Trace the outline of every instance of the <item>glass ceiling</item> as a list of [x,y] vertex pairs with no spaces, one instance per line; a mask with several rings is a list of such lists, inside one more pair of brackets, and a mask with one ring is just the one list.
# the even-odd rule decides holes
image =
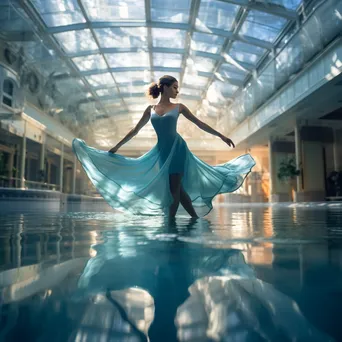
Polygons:
[[[92,113],[83,113],[87,123],[93,119],[125,114],[132,115],[143,110],[146,105],[144,94],[147,84],[167,73],[179,78],[181,95],[180,100],[190,104],[193,111],[209,107],[207,103],[218,108],[233,99],[235,92],[245,85],[247,79],[259,66],[261,62],[274,47],[289,22],[295,22],[302,0],[268,0],[251,2],[247,0],[29,0],[0,0],[0,27],[3,39],[22,52],[36,70],[54,82],[62,100],[59,106],[65,106],[64,94],[77,94],[72,108],[79,113],[69,117],[79,119],[84,111],[91,109]],[[22,41],[16,35],[17,31],[28,33]],[[63,75],[63,82],[58,82],[57,76]],[[60,115],[66,115],[67,110],[63,110]],[[219,112],[214,108],[211,113]]]

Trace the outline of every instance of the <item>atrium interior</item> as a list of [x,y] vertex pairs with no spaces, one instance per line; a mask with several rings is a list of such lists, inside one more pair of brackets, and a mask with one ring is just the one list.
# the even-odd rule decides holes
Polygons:
[[[342,255],[340,244],[342,221],[342,0],[0,0],[0,288],[2,292],[0,311],[6,322],[0,333],[4,341],[24,340],[29,333],[30,340],[79,341],[335,341],[342,341],[338,319],[341,315]],[[210,166],[221,165],[244,154],[251,154],[256,164],[238,190],[215,196],[211,214],[192,222],[181,206],[173,226],[159,217],[127,217],[109,206],[88,177],[73,150],[73,139],[81,139],[92,148],[107,152],[137,125],[147,107],[159,103],[145,96],[149,85],[159,80],[165,74],[178,79],[179,95],[173,102],[185,104],[197,118],[233,141],[234,149],[217,137],[202,130],[184,116],[179,116],[177,131],[194,155]],[[127,158],[140,159],[158,143],[153,124],[148,122],[135,137],[121,147],[117,153]],[[236,326],[229,312],[230,307],[236,316]],[[57,332],[57,321],[64,326]],[[33,320],[23,320],[27,313]],[[266,316],[273,322],[270,329]]]

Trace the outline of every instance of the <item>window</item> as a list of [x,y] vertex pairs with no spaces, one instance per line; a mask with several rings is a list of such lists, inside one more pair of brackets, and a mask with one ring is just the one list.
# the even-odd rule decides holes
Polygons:
[[3,84],[3,98],[2,102],[6,105],[10,107],[12,107],[13,102],[14,84],[12,80],[6,79]]

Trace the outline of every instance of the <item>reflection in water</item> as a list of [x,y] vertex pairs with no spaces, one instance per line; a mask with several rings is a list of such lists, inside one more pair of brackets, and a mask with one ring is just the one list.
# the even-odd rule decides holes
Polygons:
[[88,304],[81,320],[78,328],[74,333],[72,340],[85,342],[89,341],[147,341],[148,330],[154,318],[154,303],[153,299],[144,289],[133,288],[117,291],[109,291],[105,294],[99,294],[94,296],[92,304]]
[[[127,217],[109,213],[71,213],[60,215],[13,214],[0,216],[0,282],[1,294],[0,317],[0,341],[92,341],[96,340],[111,341],[218,341],[331,341],[329,335],[341,341],[339,322],[342,306],[338,294],[342,284],[340,242],[342,214],[337,208],[296,208],[296,216],[292,207],[252,207],[232,207],[213,214],[206,219],[193,220],[180,216],[171,225],[161,217],[155,218]],[[332,291],[338,295],[331,296]]]
[[277,290],[271,285],[256,278],[243,277],[230,275],[222,277],[206,277],[198,280],[189,288],[190,296],[179,308],[176,316],[177,334],[180,341],[187,341],[191,340],[204,341],[210,339],[214,341],[284,341],[333,341],[333,339],[318,330],[306,320],[295,302]]

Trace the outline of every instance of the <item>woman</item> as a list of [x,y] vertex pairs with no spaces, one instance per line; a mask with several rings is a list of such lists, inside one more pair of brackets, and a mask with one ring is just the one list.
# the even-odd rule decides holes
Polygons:
[[[148,95],[155,99],[160,96],[158,104],[154,106],[148,106],[138,124],[115,146],[108,152],[101,151],[87,146],[82,140],[77,139],[73,140],[73,149],[89,177],[100,193],[113,208],[123,211],[129,211],[135,214],[151,215],[166,214],[171,218],[175,217],[179,204],[194,218],[208,214],[212,208],[212,200],[217,194],[231,192],[239,188],[255,163],[252,157],[248,154],[243,155],[227,163],[215,166],[208,165],[191,153],[186,143],[176,131],[178,116],[182,114],[200,128],[205,131],[219,137],[230,146],[235,147],[232,141],[195,117],[185,105],[171,103],[170,98],[175,99],[178,94],[178,82],[174,77],[166,75],[159,79],[158,84],[152,83],[147,91]],[[150,119],[158,138],[158,142],[150,151],[138,158],[129,158],[115,153],[118,149],[136,135],[140,130]]]

